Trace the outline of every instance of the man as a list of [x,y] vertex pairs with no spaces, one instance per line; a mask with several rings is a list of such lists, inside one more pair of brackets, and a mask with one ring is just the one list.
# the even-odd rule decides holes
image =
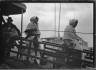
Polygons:
[[[78,20],[74,19],[73,19],[69,21],[69,25],[67,25],[64,31],[63,39],[65,47],[65,48],[68,47],[76,49],[79,49],[80,51],[81,47],[80,46],[76,46],[76,42],[79,40],[83,40],[76,34],[75,26],[76,27],[78,23]],[[63,49],[68,52],[70,52],[65,54],[68,55],[67,60],[66,58],[66,63],[74,65],[78,67],[80,67],[81,63],[80,58],[81,60],[81,52],[75,50],[67,49]]]
[[[40,33],[38,25],[39,18],[37,16],[33,16],[30,20],[30,22],[27,27],[25,31],[25,32],[27,36],[25,37],[29,40],[33,40],[38,41],[39,36],[40,38]],[[38,48],[39,46],[39,44],[35,42],[33,42],[34,48]],[[37,55],[37,51],[35,51],[35,57]],[[35,62],[37,64],[36,60],[34,60],[34,64]]]
[[13,49],[14,45],[15,39],[21,35],[19,29],[11,22],[13,21],[11,17],[8,17],[7,22],[8,23],[4,23],[2,26],[3,32],[3,44],[5,44],[6,50],[7,51],[6,54],[8,56],[10,56],[10,51],[12,47]]

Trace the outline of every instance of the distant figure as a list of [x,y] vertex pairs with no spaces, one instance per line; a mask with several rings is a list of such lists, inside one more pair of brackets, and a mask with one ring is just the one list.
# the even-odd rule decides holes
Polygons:
[[[81,50],[81,47],[80,46],[76,46],[76,43],[74,43],[79,41],[77,40],[82,40],[76,33],[75,27],[77,26],[78,22],[78,20],[74,19],[73,19],[69,21],[69,25],[67,25],[64,31],[63,39],[65,47],[68,47]],[[81,52],[74,50],[69,49],[65,49],[63,50],[68,51],[70,52],[65,54],[68,56],[66,60],[68,60],[65,62],[71,65],[79,66],[80,68],[81,63],[80,58],[81,60]]]
[[[39,18],[37,16],[33,16],[30,20],[30,22],[27,27],[25,31],[25,32],[27,36],[25,37],[29,40],[34,40],[38,42],[38,38],[40,37],[40,33],[38,25]],[[33,44],[34,48],[38,48],[39,46],[39,44],[35,42],[33,42]],[[35,57],[37,55],[37,51],[35,51]],[[34,62],[35,63],[37,64],[37,61],[35,59]]]
[[4,23],[2,27],[3,31],[3,43],[5,44],[6,50],[7,51],[6,54],[8,56],[10,56],[10,52],[11,48],[14,48],[14,43],[16,38],[17,38],[21,35],[19,29],[11,22],[13,21],[11,17],[8,17],[7,22],[8,23]]

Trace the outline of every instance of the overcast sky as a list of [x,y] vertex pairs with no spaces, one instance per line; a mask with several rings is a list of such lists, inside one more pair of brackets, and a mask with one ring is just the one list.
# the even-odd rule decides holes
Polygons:
[[[60,31],[64,31],[64,30],[66,26],[67,25],[69,24],[69,20],[74,18],[77,19],[78,19],[78,24],[76,28],[77,33],[78,32],[87,33],[93,33],[93,3],[61,3],[61,15],[60,18],[61,18],[60,21]],[[23,32],[26,28],[26,27],[30,21],[30,18],[33,16],[38,16],[39,18],[39,29],[42,30],[54,30],[55,28],[55,15],[56,17],[56,30],[58,31],[59,18],[60,4],[60,3],[55,3],[57,4],[53,3],[23,3],[25,4],[27,8],[25,13],[23,15]],[[79,34],[81,33],[77,34],[84,39],[83,40],[87,41],[89,46],[93,47],[93,35],[91,34]],[[10,17],[12,17],[14,21],[13,22],[20,30],[21,26],[21,15],[13,15]],[[54,36],[54,32],[52,31],[41,31],[41,37],[52,37]],[[63,36],[63,32],[60,32],[60,36],[62,37]],[[55,13],[55,4],[56,6],[56,16]]]

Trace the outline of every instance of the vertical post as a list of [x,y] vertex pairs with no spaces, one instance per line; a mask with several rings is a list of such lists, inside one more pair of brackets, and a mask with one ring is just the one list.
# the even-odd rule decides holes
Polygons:
[[75,18],[75,7],[74,9],[74,20]]
[[[21,34],[20,45],[20,49],[18,49],[18,52],[21,52],[22,47],[21,49],[22,45],[22,39],[23,27],[23,8],[22,10],[21,14],[22,12],[21,17]],[[21,59],[21,55],[20,53],[20,57]],[[18,56],[18,55],[17,54],[17,56]]]
[[60,32],[59,34],[60,30],[60,22],[61,10],[61,2],[60,4],[59,15],[59,21],[58,32],[58,37],[60,37]]
[[44,44],[44,51],[46,47],[46,44]]
[[22,8],[21,20],[21,36],[22,38],[23,28],[23,10]]
[[[28,49],[28,56],[29,54],[30,54],[30,50],[32,42],[31,40],[28,46],[29,47]],[[27,55],[27,61],[29,61],[29,55],[28,57]]]
[[55,5],[55,17],[54,15],[55,19],[55,28],[54,33],[54,37],[56,37],[56,2]]
[[[55,40],[56,36],[56,2],[55,5],[55,30],[54,37],[55,37],[54,40],[56,44],[56,38]],[[55,68],[55,64],[51,64],[53,65],[53,68]],[[55,61],[55,58],[53,56],[53,61]],[[53,47],[54,49],[54,46]]]
[[93,36],[94,40],[93,43],[94,41],[93,51],[94,55],[93,53],[94,63],[94,68],[96,68],[96,14],[95,15],[96,10],[95,7],[96,9],[96,0],[94,4],[93,2],[94,7],[93,5],[94,12],[92,13],[95,14],[94,17],[94,21],[93,19],[94,23],[93,22],[94,26],[93,24],[95,30],[92,31],[94,31]]
[[[44,65],[44,62],[46,61],[40,60],[40,64],[43,65]],[[41,58],[44,58],[44,54],[45,53],[41,52]],[[45,52],[46,45],[44,42],[44,50]]]
[[[93,57],[94,59],[93,62],[94,60],[93,64],[94,68],[96,68],[96,42],[93,48],[93,54],[94,52]],[[94,43],[96,40],[96,33],[95,31],[95,35],[94,38],[95,36],[95,40]],[[96,25],[95,24],[95,26],[96,26]]]

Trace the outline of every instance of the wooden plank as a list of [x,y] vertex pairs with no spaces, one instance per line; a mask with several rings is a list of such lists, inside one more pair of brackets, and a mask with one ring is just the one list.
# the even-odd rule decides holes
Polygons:
[[82,62],[93,65],[93,61],[85,59],[82,59]]
[[52,51],[59,52],[61,50],[51,48],[45,47],[46,51],[47,49]]
[[13,57],[9,57],[9,59],[15,60],[19,62],[26,64],[25,65],[29,64],[29,61],[27,60],[23,60],[19,58]]
[[23,69],[27,67],[24,65],[24,64],[17,61],[11,60],[12,59],[7,59],[6,62],[6,64],[15,69]]
[[85,59],[93,60],[93,58],[91,57],[87,57],[86,55]]
[[[13,65],[13,67],[15,67],[15,68],[22,68],[22,67],[25,67],[25,68],[35,68],[36,69],[37,68],[37,69],[44,69],[45,68],[39,65],[33,64],[26,60],[21,60],[20,58],[9,57],[9,59],[14,60],[14,62],[20,62],[24,64],[22,66],[21,65],[19,65],[20,63],[18,63],[19,66],[15,66]],[[11,65],[12,66],[12,64],[11,63],[9,65]],[[10,62],[11,62],[11,61]],[[21,67],[20,66],[21,66]]]
[[90,64],[85,63],[86,66],[94,68],[93,67],[93,66],[94,65]]

